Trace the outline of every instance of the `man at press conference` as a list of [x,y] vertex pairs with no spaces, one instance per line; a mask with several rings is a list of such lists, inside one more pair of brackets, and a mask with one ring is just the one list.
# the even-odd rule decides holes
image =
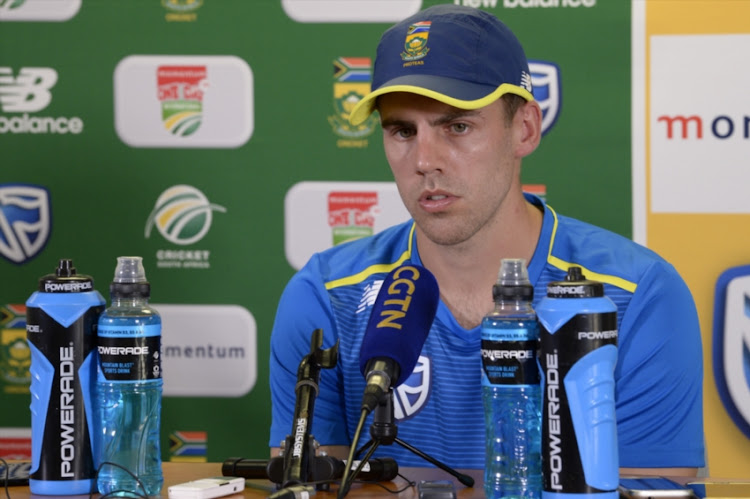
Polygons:
[[[469,7],[443,5],[427,8],[385,31],[378,46],[371,91],[353,110],[349,121],[360,124],[374,111],[379,112],[386,156],[403,201],[413,219],[366,238],[342,244],[313,256],[288,284],[280,300],[271,339],[270,374],[273,418],[269,445],[273,456],[292,429],[298,364],[310,349],[312,331],[323,329],[323,349],[338,343],[337,366],[321,371],[311,432],[329,454],[346,460],[359,418],[365,381],[360,370],[360,350],[377,288],[391,270],[403,264],[423,265],[438,279],[440,302],[415,370],[393,396],[398,437],[453,468],[480,469],[484,467],[485,429],[480,380],[480,321],[492,308],[492,290],[502,258],[525,258],[537,305],[549,282],[562,280],[569,266],[580,265],[588,278],[603,282],[606,294],[617,304],[618,350],[615,393],[620,472],[659,475],[694,475],[704,464],[701,339],[696,309],[690,291],[673,266],[651,251],[619,235],[561,215],[537,197],[522,192],[520,176],[522,159],[537,149],[541,139],[541,109],[533,97],[527,60],[519,41],[507,27],[489,13]],[[375,456],[392,456],[400,466],[429,466],[425,460],[399,445],[380,446]],[[410,25],[430,26],[425,47],[410,55],[405,45]]]

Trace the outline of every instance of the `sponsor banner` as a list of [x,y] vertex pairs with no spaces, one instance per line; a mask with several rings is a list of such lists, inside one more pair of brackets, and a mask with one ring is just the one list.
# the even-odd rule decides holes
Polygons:
[[0,21],[67,21],[76,15],[81,6],[82,0],[0,0]]
[[36,135],[65,134],[79,134],[83,132],[84,123],[80,117],[76,117],[35,115],[47,108],[53,100],[52,90],[58,81],[59,74],[55,69],[47,67],[31,67],[23,66],[19,68],[0,67],[0,135],[32,134]]
[[0,184],[0,256],[15,264],[21,265],[36,257],[44,248],[48,241],[52,226],[51,204],[49,191],[45,187],[28,184]]
[[529,69],[531,74],[531,78],[534,98],[539,104],[542,110],[542,134],[544,135],[553,127],[557,120],[561,110],[562,102],[561,80],[559,67],[555,63],[551,62],[534,60],[529,60]]
[[388,227],[408,220],[410,216],[402,202],[394,182],[301,182],[293,186],[287,193],[285,199],[285,249],[287,260],[293,268],[300,269],[313,254],[345,241],[374,234]]
[[[747,90],[750,79],[750,68],[737,62],[737,56],[750,49],[750,2],[729,0],[707,2],[640,0],[632,3],[632,46],[633,227],[634,239],[656,251],[673,264],[688,284],[697,305],[703,338],[704,360],[704,415],[709,472],[716,476],[741,476],[750,466],[750,442],[730,410],[721,402],[730,392],[729,378],[735,383],[734,394],[746,391],[747,370],[740,338],[744,334],[735,329],[744,325],[739,279],[726,292],[726,310],[710,307],[722,292],[715,285],[726,269],[748,264],[750,207],[741,187],[750,184],[750,172],[745,168],[748,140],[747,129],[750,101]],[[711,335],[712,327],[723,313],[726,319],[721,340],[714,342]],[[743,404],[741,396],[731,396],[732,404]]]
[[152,304],[162,317],[162,365],[164,384],[163,392],[165,396],[196,397],[240,397],[249,393],[255,385],[257,374],[257,334],[256,321],[250,312],[242,306],[233,305]]
[[188,56],[130,55],[119,62],[114,73],[115,128],[121,140],[132,147],[153,148],[236,148],[246,143],[252,135],[254,125],[253,74],[246,61],[234,56]]
[[[750,72],[745,65],[737,64],[736,53],[750,53],[750,34],[712,34],[677,35],[671,34],[650,37],[650,84],[651,102],[649,119],[651,151],[650,192],[651,211],[655,213],[750,213],[750,199],[747,195],[747,183],[739,179],[750,180],[747,170],[747,152],[750,145],[750,98],[746,96],[750,83]],[[707,92],[715,83],[716,75],[722,75],[721,92]],[[699,60],[700,70],[695,70]]]
[[356,148],[362,148],[367,147],[369,142],[367,137],[371,135],[378,126],[379,121],[375,113],[371,114],[363,123],[355,126],[349,123],[349,116],[353,108],[364,96],[370,92],[372,75],[371,61],[370,57],[340,57],[333,61],[333,106],[335,113],[327,118],[334,132],[339,138],[336,145],[341,148],[349,147]]
[[30,374],[31,355],[26,338],[26,306],[22,304],[8,304],[0,307],[0,381],[3,393],[28,393],[31,379]]
[[750,439],[750,265],[728,269],[717,280],[714,312],[713,347],[713,368],[717,389],[725,409],[739,429]]
[[22,428],[0,427],[0,457],[7,460],[31,460],[31,428]]
[[[222,206],[210,203],[205,195],[195,187],[187,185],[176,185],[167,189],[158,197],[145,225],[144,236],[147,239],[151,237],[154,227],[166,241],[179,246],[192,245],[201,241],[208,232],[212,225],[214,212],[225,213],[226,209]],[[189,249],[174,248],[157,249],[156,258],[158,268],[177,268],[210,269],[210,250],[193,247]]]
[[352,22],[373,23],[394,23],[415,13],[421,9],[423,0],[388,0],[387,8],[383,8],[383,0],[280,0],[284,11],[292,19],[301,23],[348,23]]

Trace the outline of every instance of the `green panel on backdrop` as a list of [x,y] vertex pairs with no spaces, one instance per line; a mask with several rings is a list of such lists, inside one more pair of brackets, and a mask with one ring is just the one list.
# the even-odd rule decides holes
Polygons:
[[[257,379],[253,390],[241,397],[165,397],[162,436],[165,460],[169,457],[169,435],[175,431],[207,431],[207,459],[218,462],[230,456],[267,457],[270,408],[267,371],[270,333],[278,299],[293,271],[284,254],[284,194],[296,183],[308,180],[391,180],[378,131],[371,135],[365,148],[340,148],[327,118],[333,114],[332,61],[339,57],[373,57],[378,38],[388,23],[299,23],[287,18],[279,0],[203,0],[192,22],[167,21],[168,12],[159,0],[83,0],[80,11],[68,22],[0,22],[0,67],[54,67],[58,75],[51,102],[41,115],[79,117],[85,125],[82,134],[0,134],[0,184],[27,183],[48,187],[53,206],[51,239],[39,255],[20,266],[0,258],[0,303],[23,303],[34,290],[39,277],[52,271],[59,257],[73,258],[80,272],[94,276],[97,287],[105,296],[117,255],[142,254],[156,303],[195,304],[237,304],[249,310],[257,322]],[[597,2],[593,8],[508,8],[488,0],[482,4],[509,24],[523,42],[529,58],[557,63],[562,75],[563,106],[555,127],[544,137],[540,149],[525,161],[523,181],[547,184],[547,198],[558,211],[630,235],[630,2]],[[131,55],[234,55],[248,63],[254,78],[254,130],[248,142],[238,147],[223,149],[132,148],[121,141],[114,127],[113,72],[122,58]],[[147,239],[143,233],[157,198],[172,185],[191,185],[226,211],[214,213],[212,228],[201,241],[178,249],[210,251],[210,269],[159,268],[157,251],[176,247],[154,231]],[[29,426],[28,395],[0,392],[1,426]],[[424,6],[446,2],[424,1]]]

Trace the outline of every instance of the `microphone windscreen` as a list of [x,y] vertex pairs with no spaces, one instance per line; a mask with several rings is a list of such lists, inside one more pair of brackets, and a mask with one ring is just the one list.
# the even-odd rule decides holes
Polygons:
[[403,265],[391,271],[384,280],[374,303],[360,350],[360,371],[367,378],[367,365],[370,360],[380,358],[391,358],[399,367],[399,378],[392,386],[398,386],[410,376],[417,362],[435,316],[439,299],[439,291],[436,279],[426,268],[416,265]]

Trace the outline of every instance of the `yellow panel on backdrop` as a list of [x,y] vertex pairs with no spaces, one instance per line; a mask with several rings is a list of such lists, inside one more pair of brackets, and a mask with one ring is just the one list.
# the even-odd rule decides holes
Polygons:
[[643,11],[645,68],[645,140],[643,186],[635,185],[634,203],[645,203],[645,243],[675,265],[693,292],[699,312],[703,337],[705,368],[705,424],[709,471],[712,476],[746,476],[750,466],[750,440],[731,419],[721,402],[715,381],[712,362],[712,345],[715,285],[720,273],[731,267],[750,264],[750,201],[746,191],[750,185],[750,173],[747,169],[748,131],[750,67],[740,62],[750,50],[750,0],[647,0]]

